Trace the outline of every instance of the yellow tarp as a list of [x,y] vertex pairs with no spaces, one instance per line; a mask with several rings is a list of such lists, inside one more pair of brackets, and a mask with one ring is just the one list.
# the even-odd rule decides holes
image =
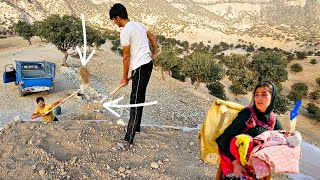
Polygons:
[[202,160],[207,163],[214,165],[218,165],[220,161],[220,157],[218,151],[218,146],[216,140],[232,122],[241,110],[242,110],[246,107],[237,103],[220,100],[216,100],[213,104],[209,109],[206,115],[206,117],[203,123],[199,133],[200,149],[200,155]]

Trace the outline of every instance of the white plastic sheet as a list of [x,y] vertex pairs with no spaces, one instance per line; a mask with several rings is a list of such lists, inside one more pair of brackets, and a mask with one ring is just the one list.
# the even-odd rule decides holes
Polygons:
[[320,180],[320,148],[305,142],[302,142],[301,145],[302,153],[302,157],[300,160],[299,169],[300,173],[298,174],[288,174],[290,178],[292,178],[294,180]]

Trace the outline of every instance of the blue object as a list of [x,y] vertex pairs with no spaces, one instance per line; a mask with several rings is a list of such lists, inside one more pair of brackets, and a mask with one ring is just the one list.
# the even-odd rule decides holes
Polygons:
[[61,107],[59,106],[54,109],[54,113],[57,117],[57,115],[61,115]]
[[294,119],[299,114],[298,111],[302,103],[302,101],[300,100],[298,100],[295,105],[294,107],[290,112],[290,121]]
[[55,72],[56,66],[55,64],[47,61],[16,61],[16,69],[14,68],[12,64],[6,65],[4,74],[3,75],[3,79],[4,83],[14,82],[18,85],[20,92],[22,96],[27,92],[33,92],[48,91],[52,89],[54,85]]

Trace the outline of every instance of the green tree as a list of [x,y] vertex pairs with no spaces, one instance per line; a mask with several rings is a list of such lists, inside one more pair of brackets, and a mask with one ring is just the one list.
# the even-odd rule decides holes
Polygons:
[[208,83],[206,85],[208,89],[210,94],[214,96],[223,100],[227,100],[224,88],[224,86],[221,82],[217,81],[218,82]]
[[255,54],[252,58],[252,60],[249,65],[249,69],[254,72],[258,73],[260,77],[260,80],[267,80],[272,81],[278,84],[287,80],[288,78],[287,66],[287,62],[283,59],[283,54],[279,52],[272,52],[268,51],[266,52],[261,52],[257,54]]
[[224,57],[222,61],[228,68],[229,69],[234,69],[232,68],[238,69],[242,69],[242,70],[246,69],[246,68],[248,65],[250,61],[249,60],[248,56],[244,55],[236,54],[230,54],[232,55],[224,56]]
[[18,21],[18,22],[15,26],[15,30],[18,34],[19,32],[19,36],[24,37],[22,38],[28,40],[30,46],[31,44],[31,39],[34,35],[32,24],[31,26],[28,22],[24,21]]
[[237,88],[234,87],[235,89],[240,88],[247,91],[252,91],[257,83],[258,83],[258,76],[256,72],[248,71],[250,70],[243,70],[235,68],[234,68],[227,70],[227,74],[230,81],[232,81],[232,84],[235,84]]
[[38,36],[41,40],[42,41],[43,41],[46,39],[42,36],[45,34],[44,30],[46,29],[42,28],[42,26],[43,22],[41,21],[35,21],[33,24],[33,31],[37,37]]
[[99,49],[100,46],[106,42],[106,37],[103,33],[96,29],[94,29],[89,26],[90,27],[86,27],[87,40],[87,44],[91,47],[96,47],[94,48]]
[[[67,65],[66,61],[68,57],[67,51],[71,48],[75,48],[77,46],[83,46],[83,39],[82,24],[80,18],[74,17],[76,16],[65,15],[61,17],[58,15],[51,15],[45,19],[37,25],[41,29],[37,31],[39,36],[43,37],[47,41],[55,45],[64,55],[63,64]],[[90,26],[86,25],[87,36],[87,40],[88,46],[92,46],[92,44],[98,41],[103,42],[101,32],[93,29]]]
[[290,66],[290,70],[296,73],[303,71],[303,67],[298,63],[294,63],[294,64]]
[[318,63],[316,59],[311,59],[309,63],[313,65],[317,64]]
[[48,42],[50,42],[56,46],[64,55],[63,62],[63,64],[67,65],[66,61],[68,57],[68,53],[67,52],[69,49],[78,45],[82,45],[83,41],[82,26],[80,18],[75,17],[73,16],[65,15],[61,17],[58,15],[52,15],[43,20],[43,21],[40,27],[42,28],[41,31],[41,36],[45,38]]
[[191,55],[185,57],[184,60],[185,64],[184,62],[183,70],[184,74],[192,79],[194,79],[196,83],[195,88],[196,89],[198,88],[201,82],[206,83],[211,82],[215,82],[221,80],[225,75],[223,67],[221,67],[221,65],[217,63],[217,60],[213,59],[212,55],[211,54],[194,51]]
[[182,63],[179,61],[179,57],[177,57],[177,53],[175,47],[169,46],[167,47],[163,47],[161,52],[159,54],[157,58],[157,61],[155,61],[155,65],[160,66],[161,66],[161,69],[162,79],[164,79],[164,71],[172,71],[174,67],[176,67],[180,65],[177,63]]

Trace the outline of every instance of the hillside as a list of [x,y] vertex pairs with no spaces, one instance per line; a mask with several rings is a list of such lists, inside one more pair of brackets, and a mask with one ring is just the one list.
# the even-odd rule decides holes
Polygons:
[[[215,98],[202,89],[195,91],[190,83],[178,81],[167,76],[165,80],[160,79],[161,75],[160,70],[154,69],[146,97],[147,101],[159,100],[159,105],[147,107],[144,110],[142,133],[137,135],[134,148],[128,151],[123,151],[121,141],[125,128],[117,124],[119,120],[106,110],[100,110],[96,112],[85,111],[82,107],[86,103],[100,98],[116,86],[121,75],[121,57],[110,51],[111,43],[107,42],[94,56],[88,65],[89,70],[93,72],[90,84],[95,90],[97,94],[91,95],[91,99],[85,100],[73,98],[62,105],[62,113],[58,118],[62,121],[45,125],[38,121],[29,123],[31,113],[36,106],[34,99],[38,96],[43,96],[48,103],[64,98],[79,87],[79,81],[77,71],[80,65],[79,59],[69,58],[70,68],[58,66],[54,90],[48,95],[41,93],[34,93],[23,97],[19,97],[18,87],[13,84],[6,84],[0,83],[0,88],[4,90],[0,95],[0,102],[3,106],[0,111],[0,126],[5,128],[0,131],[0,149],[1,155],[0,176],[12,179],[20,179],[25,176],[35,179],[127,179],[213,179],[218,167],[205,164],[199,159],[199,151],[197,135],[199,126],[203,121],[206,112]],[[54,46],[42,42],[37,38],[33,39],[33,45],[29,46],[27,42],[20,37],[10,37],[5,39],[0,39],[0,61],[2,66],[13,62],[17,59],[29,59],[40,60],[45,59],[58,64],[63,56]],[[297,130],[301,132],[304,140],[319,146],[319,123],[314,123],[302,107],[297,124]],[[320,73],[315,67],[306,62],[301,63],[306,69],[302,73],[289,76],[290,82],[298,81],[299,76],[310,77],[310,73]],[[127,104],[130,88],[123,88],[114,98],[121,96],[127,97],[120,103]],[[288,114],[280,116],[283,126],[288,129]],[[129,115],[127,110],[119,108],[118,112],[122,112],[122,119],[126,121]],[[234,100],[247,97],[234,97],[228,90],[228,97]],[[273,179],[289,179],[282,175],[277,175]],[[311,87],[316,88],[310,79],[305,79]],[[25,122],[17,121],[13,122],[17,115]],[[283,88],[287,88],[291,85],[286,82]],[[3,73],[4,68],[0,68],[0,74]],[[195,131],[181,131],[185,129]],[[94,118],[101,121],[93,121]]]
[[[55,88],[48,96],[38,92],[24,97],[19,97],[18,88],[13,84],[0,84],[0,88],[5,90],[0,94],[0,103],[4,105],[0,112],[0,125],[5,128],[0,131],[0,149],[1,155],[0,176],[11,179],[20,179],[24,177],[36,179],[121,179],[212,179],[215,175],[217,167],[204,164],[199,158],[197,134],[197,126],[202,122],[206,112],[214,98],[206,93],[194,91],[192,86],[188,83],[183,83],[166,76],[166,80],[160,80],[161,73],[155,69],[148,90],[147,101],[158,100],[160,105],[146,107],[144,113],[142,132],[136,136],[135,147],[127,151],[123,151],[120,140],[124,133],[122,126],[117,125],[117,119],[108,112],[104,111],[94,112],[83,112],[79,107],[87,102],[74,98],[62,105],[62,115],[59,116],[60,122],[46,125],[40,122],[12,122],[15,116],[20,116],[23,121],[28,121],[35,105],[34,99],[38,96],[43,96],[48,103],[67,96],[67,94],[78,88],[78,79],[73,79],[79,64],[78,60],[69,58],[72,68],[58,67]],[[0,64],[14,63],[14,59],[46,59],[56,63],[60,62],[59,52],[53,45],[41,43],[39,39],[34,39],[34,44],[30,46],[18,36],[0,40],[0,46],[4,51],[0,52]],[[90,71],[94,73],[90,85],[102,94],[116,86],[118,79],[121,75],[121,58],[110,51],[108,43],[94,57],[89,64]],[[125,88],[114,97],[122,96],[128,97],[129,88]],[[195,131],[185,132],[174,128],[183,127],[195,128]],[[127,120],[128,112],[124,111],[122,115],[123,120]],[[277,175],[276,179],[287,179],[286,177]],[[93,119],[99,119],[102,121],[89,121]],[[165,124],[173,128],[164,128]],[[2,67],[0,73],[4,73]]]
[[184,40],[189,37],[194,37],[189,41],[203,41],[207,44],[208,38],[214,42],[226,41],[228,43],[237,43],[237,39],[242,39],[248,42],[253,42],[256,46],[278,47],[288,50],[318,50],[320,37],[319,34],[320,25],[319,21],[320,17],[320,2],[316,0],[261,0],[257,1],[251,0],[195,0],[191,1],[175,0],[162,0],[158,1],[152,0],[131,1],[125,0],[118,1],[84,0],[61,0],[57,1],[41,0],[1,0],[0,5],[1,14],[0,17],[1,28],[7,28],[19,20],[27,20],[31,22],[42,19],[51,14],[72,14],[78,16],[83,13],[92,25],[102,28],[116,28],[109,19],[108,14],[109,7],[116,2],[124,3],[127,8],[131,19],[142,22],[151,30],[157,33]]

